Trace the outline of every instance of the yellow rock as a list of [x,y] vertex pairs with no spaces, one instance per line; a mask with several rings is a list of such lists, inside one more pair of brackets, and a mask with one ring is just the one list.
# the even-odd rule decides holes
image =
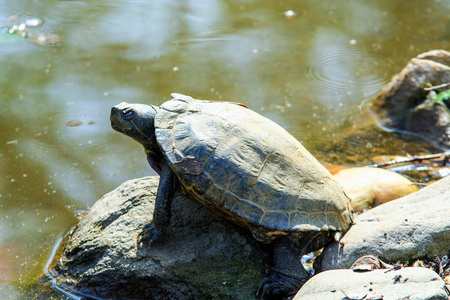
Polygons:
[[418,186],[413,184],[410,180],[399,174],[385,169],[368,167],[358,167],[354,168],[350,168],[339,171],[334,177],[344,189],[351,200],[355,212],[360,212],[365,209],[369,209],[373,207],[392,200],[402,197],[418,190]]

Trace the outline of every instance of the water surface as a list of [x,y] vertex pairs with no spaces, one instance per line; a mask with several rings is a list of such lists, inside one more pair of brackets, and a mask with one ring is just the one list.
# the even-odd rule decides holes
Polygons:
[[[36,18],[43,21],[43,25],[28,29],[31,34],[58,35],[58,45],[37,45],[30,39],[7,33],[10,27],[4,27],[0,35],[0,298],[18,299],[38,297],[45,291],[28,289],[39,277],[55,243],[63,232],[76,222],[74,211],[87,209],[101,196],[128,179],[155,174],[148,166],[141,147],[130,139],[113,131],[109,124],[109,108],[121,101],[160,104],[169,99],[172,92],[183,93],[198,98],[240,102],[281,124],[315,154],[332,162],[334,155],[342,156],[357,155],[363,163],[378,151],[395,154],[411,151],[411,141],[399,140],[398,136],[370,127],[369,132],[378,142],[377,149],[369,147],[366,139],[338,142],[338,133],[368,117],[360,112],[361,102],[374,94],[413,56],[432,49],[449,48],[450,28],[450,1],[293,1],[240,1],[218,0],[157,1],[121,0],[60,1],[0,0],[0,24],[10,26],[8,19],[13,16],[23,20]],[[323,143],[334,145],[335,153],[331,150],[324,151]],[[286,14],[291,9],[295,14]]]

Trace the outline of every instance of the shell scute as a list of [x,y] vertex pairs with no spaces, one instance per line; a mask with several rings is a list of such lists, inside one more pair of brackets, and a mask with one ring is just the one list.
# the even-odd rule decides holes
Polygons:
[[[246,178],[247,176],[254,177],[258,177],[264,162],[268,154],[268,151],[257,137],[256,135],[246,132],[239,128],[235,127],[230,130],[228,135],[222,139],[221,143],[216,148],[212,160],[224,162],[232,169],[241,171]],[[245,139],[241,138],[245,135]]]
[[282,211],[267,211],[263,216],[261,222],[264,226],[278,230],[283,231],[287,230],[289,222],[289,216],[288,212]]
[[156,128],[167,129],[172,129],[176,120],[176,118],[178,114],[174,113],[161,109],[158,113],[155,118],[155,124],[157,124]]
[[213,180],[211,178],[206,172],[203,172],[203,173],[195,178],[195,184],[199,190],[207,192],[214,184]]
[[172,129],[156,129],[155,132],[156,137],[158,141],[160,148],[165,152],[170,152],[173,150],[174,146],[174,137],[172,131]]
[[270,210],[282,210],[287,212],[293,210],[293,205],[295,205],[295,202],[292,202],[287,191],[279,190],[272,189],[270,183],[266,183],[259,180],[257,183],[255,188],[252,194],[252,201],[258,204],[265,209]]
[[[336,212],[332,211],[331,212],[327,212],[327,223],[332,230],[336,230],[337,229],[336,226],[331,225],[333,224],[338,224],[340,223],[339,219],[339,215]],[[343,228],[338,228],[341,229]]]
[[170,101],[168,101],[166,102],[161,105],[160,109],[163,109],[170,112],[178,114],[185,112],[188,108],[189,107],[189,103],[182,99],[174,99]]
[[206,194],[207,198],[213,200],[216,204],[217,205],[222,205],[223,195],[225,191],[224,189],[217,186],[218,185],[213,185],[208,191]]
[[195,114],[190,111],[181,115],[177,119],[174,129],[175,143],[175,147],[183,153],[187,153],[194,156],[198,162],[205,162],[214,152],[216,148],[226,136],[228,134],[228,130],[231,126],[225,122],[219,122],[200,113],[199,114]]
[[238,216],[247,220],[254,223],[259,223],[260,220],[264,213],[264,211],[258,206],[251,202],[245,200],[241,200],[236,203],[236,204],[233,209],[232,212]]
[[314,226],[320,229],[322,229],[323,225],[327,224],[326,220],[327,220],[326,214],[324,213],[310,213],[309,218],[309,224],[312,226]]
[[240,176],[235,176],[233,175],[229,180],[228,190],[239,197],[241,199],[250,199],[251,197],[257,181],[255,177],[245,176],[245,174],[240,174]]
[[[294,230],[298,229],[298,226],[301,225],[308,225],[309,223],[309,214],[305,212],[301,211],[302,212],[296,211],[290,213],[290,221],[289,228],[290,230]],[[297,226],[297,228],[294,227]]]
[[181,161],[182,161],[184,157],[182,153],[176,149],[172,149],[172,150],[165,153],[166,157],[172,161],[176,162]]
[[236,204],[240,199],[235,195],[227,190],[223,195],[222,207],[229,211],[233,211],[232,210]]

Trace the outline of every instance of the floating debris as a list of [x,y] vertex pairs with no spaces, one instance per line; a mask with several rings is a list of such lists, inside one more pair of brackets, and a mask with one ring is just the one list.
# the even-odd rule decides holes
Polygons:
[[35,17],[23,16],[15,15],[11,15],[8,19],[8,24],[13,25],[19,25],[17,24],[25,23],[26,26],[31,27],[36,27],[41,26],[44,22],[41,18]]
[[33,33],[28,29],[35,28],[40,26],[45,23],[42,19],[34,17],[22,16],[14,15],[10,16],[6,24],[0,25],[0,27],[3,27],[7,29],[7,33],[25,38],[32,40],[35,45],[41,46],[58,45],[60,41],[59,36],[54,34]]
[[86,122],[85,122],[78,120],[73,120],[69,121],[66,125],[66,126],[71,127],[77,127],[83,125],[83,123],[90,125],[96,124],[95,123],[95,121],[91,120],[90,120]]
[[296,16],[296,14],[293,10],[289,10],[287,11],[283,14],[287,17],[286,18],[290,19]]
[[65,125],[69,127],[75,127],[80,126],[84,123],[81,121],[76,120],[72,120],[70,121]]
[[28,36],[33,42],[36,45],[41,46],[58,45],[60,41],[58,35],[52,35],[41,34],[37,35],[32,35]]
[[31,18],[33,19],[28,19],[24,21],[25,25],[31,28],[38,27],[42,25],[44,23],[42,19],[36,18]]

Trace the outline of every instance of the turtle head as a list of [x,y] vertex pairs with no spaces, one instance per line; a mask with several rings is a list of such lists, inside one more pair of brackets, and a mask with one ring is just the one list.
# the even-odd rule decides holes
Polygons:
[[155,136],[154,120],[159,108],[151,105],[137,104],[131,104],[123,102],[111,108],[110,122],[113,129],[126,135],[132,138],[143,145],[147,149],[157,147],[157,144]]

